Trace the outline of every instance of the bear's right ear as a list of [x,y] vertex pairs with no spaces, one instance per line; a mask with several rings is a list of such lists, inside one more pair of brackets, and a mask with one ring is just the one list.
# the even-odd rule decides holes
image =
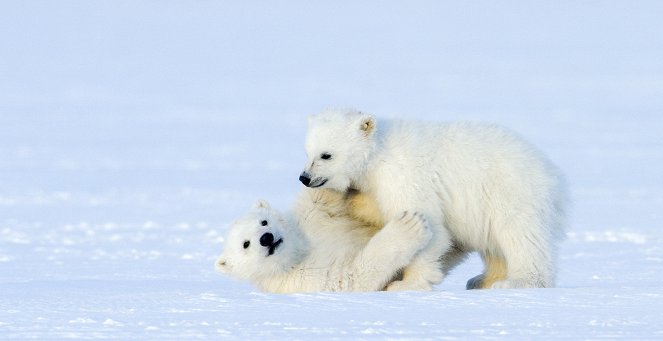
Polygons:
[[254,203],[253,209],[254,208],[256,209],[261,208],[270,208],[270,206],[267,201],[260,199]]
[[366,136],[370,136],[373,132],[375,128],[375,118],[372,116],[367,114],[361,113],[360,124],[360,129],[363,133]]

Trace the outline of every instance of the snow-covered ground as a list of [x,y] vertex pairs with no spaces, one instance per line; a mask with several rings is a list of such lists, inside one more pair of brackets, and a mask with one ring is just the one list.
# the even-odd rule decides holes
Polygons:
[[[226,337],[236,339],[444,339],[496,338],[663,339],[663,21],[663,1],[438,2],[415,1],[397,6],[374,2],[280,2],[236,4],[211,1],[6,1],[0,2],[0,339],[38,338],[190,339]],[[465,281],[482,270],[476,257],[465,262],[433,292],[271,295],[214,273],[212,263],[223,247],[223,235],[230,222],[259,198],[269,199],[276,207],[287,208],[301,187],[297,180],[304,163],[303,140],[307,115],[331,106],[354,106],[381,116],[440,121],[465,119],[497,122],[516,130],[540,147],[567,173],[573,198],[572,222],[561,252],[557,289],[464,291]]]

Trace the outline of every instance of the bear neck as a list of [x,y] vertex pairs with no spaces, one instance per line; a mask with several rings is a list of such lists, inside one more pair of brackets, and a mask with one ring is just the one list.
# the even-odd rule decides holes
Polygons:
[[293,258],[293,262],[289,265],[288,269],[284,269],[284,272],[289,272],[298,267],[301,266],[310,253],[310,243],[306,235],[302,229],[301,221],[294,212],[290,212],[284,216],[290,227],[291,234],[289,238],[293,248],[292,252]]
[[388,141],[389,133],[393,128],[394,122],[390,120],[379,120],[376,125],[372,140],[373,143],[366,153],[364,162],[362,163],[364,166],[357,169],[356,175],[351,179],[349,191],[355,190],[361,192],[371,192],[373,188],[371,181],[372,175],[377,168],[380,167],[381,162],[384,158],[383,154]]

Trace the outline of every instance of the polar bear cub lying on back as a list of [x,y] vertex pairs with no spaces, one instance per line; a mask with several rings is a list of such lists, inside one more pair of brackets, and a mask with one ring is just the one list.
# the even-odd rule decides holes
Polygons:
[[259,201],[250,212],[236,221],[228,232],[223,252],[216,263],[217,270],[237,278],[250,281],[263,291],[278,293],[325,291],[373,291],[382,290],[397,277],[400,270],[411,262],[417,252],[425,247],[433,235],[421,214],[405,211],[380,229],[359,222],[348,215],[347,201],[343,194],[324,189],[305,189],[299,197],[292,212],[284,216],[263,201]]

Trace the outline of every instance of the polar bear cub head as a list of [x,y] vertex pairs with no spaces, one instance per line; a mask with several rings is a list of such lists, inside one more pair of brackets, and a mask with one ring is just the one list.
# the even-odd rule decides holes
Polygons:
[[307,163],[299,178],[302,183],[308,187],[328,188],[340,191],[347,191],[366,172],[366,168],[375,146],[375,140],[374,136],[376,123],[373,116],[354,110],[329,110],[320,114],[309,117],[308,128],[305,145],[307,157]]
[[281,214],[264,201],[258,201],[248,213],[235,221],[230,227],[225,239],[223,252],[215,263],[216,270],[236,278],[253,282],[258,282],[264,279],[289,271],[303,260],[306,253],[306,240],[299,230]]

